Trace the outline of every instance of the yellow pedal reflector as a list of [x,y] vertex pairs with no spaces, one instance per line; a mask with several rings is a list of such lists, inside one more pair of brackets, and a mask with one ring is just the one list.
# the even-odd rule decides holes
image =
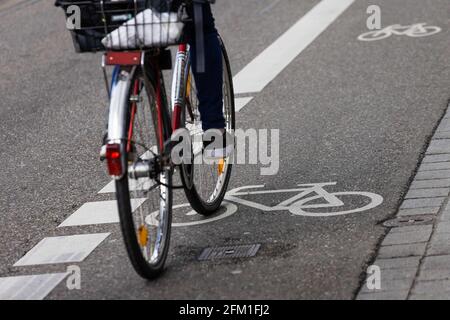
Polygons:
[[189,98],[190,98],[191,88],[191,76],[192,76],[190,72],[189,73],[186,86],[186,97]]
[[223,173],[225,165],[225,161],[222,157],[222,160],[221,158],[218,164],[218,174],[221,175]]
[[148,241],[148,230],[146,226],[140,226],[138,230],[138,241],[141,246],[144,247],[147,245]]

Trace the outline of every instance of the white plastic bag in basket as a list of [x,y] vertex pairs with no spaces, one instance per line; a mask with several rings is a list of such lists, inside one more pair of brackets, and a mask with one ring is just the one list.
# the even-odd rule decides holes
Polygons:
[[150,47],[155,47],[168,45],[176,43],[180,38],[183,28],[183,23],[179,19],[177,13],[163,13],[155,12],[151,9],[146,9],[138,14],[132,19],[128,21],[102,39],[102,44],[108,49],[116,50],[133,49],[141,47],[139,46]]

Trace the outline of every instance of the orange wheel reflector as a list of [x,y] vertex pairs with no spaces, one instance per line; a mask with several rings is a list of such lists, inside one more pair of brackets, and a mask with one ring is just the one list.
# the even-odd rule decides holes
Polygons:
[[192,76],[190,72],[189,73],[186,86],[186,97],[189,98],[190,98],[191,86],[191,76]]
[[138,241],[141,246],[144,247],[147,245],[148,241],[148,231],[147,227],[144,226],[140,226],[138,230]]
[[220,159],[219,163],[218,164],[218,174],[221,175],[223,173],[225,165],[225,161],[224,159]]

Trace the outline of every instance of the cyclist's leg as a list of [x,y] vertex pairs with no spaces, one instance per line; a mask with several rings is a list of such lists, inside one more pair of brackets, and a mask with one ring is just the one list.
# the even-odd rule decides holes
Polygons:
[[[203,129],[222,129],[222,137],[226,140],[222,147],[218,145],[220,139],[216,141],[217,136],[212,137],[208,135],[204,136],[204,140],[202,152],[195,146],[196,153],[195,161],[203,157],[202,161],[194,163],[193,167],[181,166],[186,174],[181,175],[185,186],[190,183],[190,187],[185,187],[185,193],[192,207],[200,214],[209,215],[219,209],[226,191],[230,178],[232,165],[228,157],[233,149],[233,139],[226,139],[234,129],[235,120],[232,82],[232,78],[225,49],[214,25],[214,21],[209,4],[202,7],[204,24],[205,46],[205,52],[197,52],[194,24],[190,24],[190,32],[191,38],[187,41],[191,46],[192,71],[195,84],[191,89],[197,89],[197,101],[190,99],[196,99],[190,94],[188,98],[194,110],[198,108],[200,99],[200,111],[203,125]],[[198,73],[197,66],[199,54],[205,53],[205,73]],[[198,136],[198,132],[194,125],[194,134]],[[208,143],[209,138],[213,138],[213,143]],[[194,17],[192,8],[190,17]],[[230,140],[230,148],[226,142]]]
[[[195,38],[195,27],[193,23],[187,26],[188,40],[191,50],[191,60],[192,68],[196,85],[199,104],[199,109],[202,121],[202,126],[204,131],[211,129],[224,129],[225,123],[223,112],[223,94],[222,90],[223,82],[223,73],[222,56],[220,44],[218,37],[218,33],[215,27],[214,18],[212,14],[210,4],[203,4],[203,17],[204,41],[205,72],[201,73],[197,72],[197,50]],[[194,16],[191,8],[187,11],[192,18]]]

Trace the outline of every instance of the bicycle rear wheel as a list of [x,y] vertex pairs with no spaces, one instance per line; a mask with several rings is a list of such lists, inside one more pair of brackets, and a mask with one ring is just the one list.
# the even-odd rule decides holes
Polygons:
[[[202,129],[194,78],[190,69],[187,78],[186,103],[184,121],[185,119],[185,126],[191,134],[192,152],[194,156],[193,164],[189,165],[184,164],[180,166],[182,179],[186,196],[194,210],[203,215],[210,215],[217,211],[223,201],[231,175],[232,163],[233,154],[226,158],[219,159],[213,163],[204,163],[202,156],[202,137],[203,133]],[[229,61],[225,47],[221,38],[219,37],[222,51],[223,67],[223,110],[226,124],[226,128],[227,133],[233,134],[235,129],[235,114],[234,95],[231,71]]]
[[[116,181],[116,194],[118,203],[121,228],[126,248],[133,266],[139,275],[148,279],[152,279],[158,276],[163,270],[169,248],[172,213],[172,169],[168,167],[158,171],[155,180],[149,177],[133,178],[129,176],[128,170],[122,179]],[[129,111],[126,120],[128,124],[128,140],[121,142],[125,144],[122,150],[126,150],[125,157],[129,168],[134,165],[157,158],[162,152],[169,131],[164,120],[167,116],[164,109],[167,105],[164,99],[160,72],[149,77],[149,81],[145,80],[142,68],[138,67],[131,81],[131,87],[129,95]]]

